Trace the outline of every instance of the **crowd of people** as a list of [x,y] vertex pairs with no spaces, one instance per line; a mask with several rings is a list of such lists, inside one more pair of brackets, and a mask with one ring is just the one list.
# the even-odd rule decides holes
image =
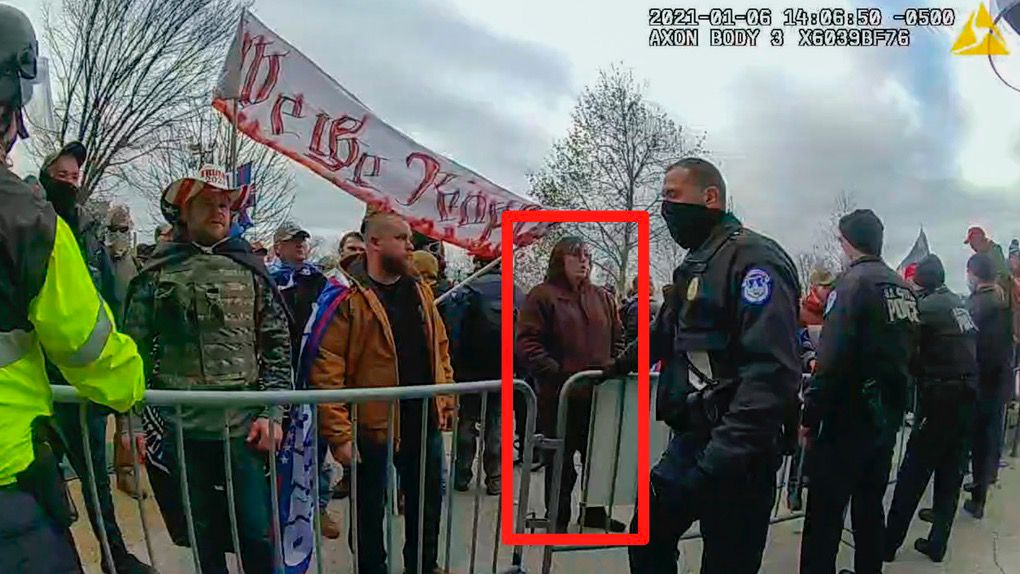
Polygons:
[[[122,414],[139,405],[145,389],[189,391],[290,390],[301,380],[311,389],[379,389],[500,379],[504,305],[513,305],[514,372],[529,382],[538,397],[538,433],[560,439],[567,462],[557,478],[546,460],[545,497],[549,532],[568,532],[574,519],[575,455],[586,465],[593,389],[581,386],[571,395],[565,436],[557,436],[558,403],[564,383],[577,372],[596,369],[607,379],[636,370],[639,331],[650,329],[649,360],[660,370],[655,413],[674,433],[651,473],[650,542],[628,548],[632,573],[677,572],[678,542],[696,520],[703,536],[702,573],[755,574],[762,562],[781,457],[791,453],[804,457],[808,490],[800,565],[802,574],[833,573],[847,507],[853,524],[856,573],[871,574],[895,560],[927,484],[934,477],[934,505],[918,514],[933,526],[913,547],[937,563],[945,557],[961,488],[971,494],[963,509],[982,519],[1000,466],[1006,403],[1014,398],[1012,374],[1020,351],[1020,242],[1013,240],[1007,254],[977,226],[967,233],[969,296],[948,289],[942,260],[932,254],[896,273],[883,262],[884,225],[872,210],[855,210],[838,222],[844,269],[814,269],[802,289],[796,265],[778,243],[749,229],[727,210],[726,182],[717,168],[702,158],[682,158],[664,172],[661,213],[672,239],[688,253],[657,301],[641,301],[636,277],[624,297],[591,281],[592,254],[582,237],[562,237],[553,246],[543,283],[503,300],[499,262],[476,256],[477,278],[456,287],[447,279],[444,245],[417,233],[396,213],[373,212],[340,239],[334,265],[321,268],[309,262],[309,232],[291,220],[278,226],[270,246],[248,243],[236,225],[241,194],[216,167],[169,183],[160,197],[161,224],[151,245],[132,246],[130,211],[117,205],[97,214],[83,206],[78,187],[89,150],[73,141],[45,158],[37,178],[22,181],[0,164],[0,419],[0,572],[76,572],[82,569],[68,526],[73,522],[58,461],[65,457],[82,482],[91,529],[105,544],[101,570],[119,574],[156,572],[129,552],[117,522],[106,456],[108,418],[116,414],[115,486],[133,498],[149,495],[135,469],[140,459],[172,541],[195,548],[203,572],[227,572],[226,553],[237,553],[247,573],[275,571],[268,458],[279,451],[289,419],[276,407],[143,406],[137,418]],[[337,540],[344,530],[327,509],[332,498],[354,498],[348,526],[360,573],[389,572],[384,532],[391,445],[405,533],[402,562],[407,572],[438,572],[442,498],[479,482],[489,496],[502,493],[499,393],[454,398],[440,393],[428,399],[318,405],[318,517],[324,537]],[[22,84],[0,80],[0,148],[5,154],[25,132]],[[913,425],[888,515],[883,507],[897,434],[908,411]],[[629,528],[606,507],[579,508],[578,526],[622,533]],[[0,5],[0,29],[32,46],[35,34],[21,12]],[[3,74],[26,80],[34,54],[17,51],[0,56]],[[51,406],[49,385],[75,385],[90,402]],[[455,463],[449,469],[442,437],[458,420]],[[647,302],[653,323],[642,325],[638,309]],[[963,486],[968,457],[973,481]],[[334,482],[331,459],[342,471]]]

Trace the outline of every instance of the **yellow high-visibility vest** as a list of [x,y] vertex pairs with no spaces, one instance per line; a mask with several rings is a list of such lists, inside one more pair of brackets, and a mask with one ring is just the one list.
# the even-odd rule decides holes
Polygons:
[[52,415],[52,398],[43,352],[60,370],[68,382],[89,399],[123,412],[141,400],[145,390],[142,361],[132,340],[116,330],[112,313],[95,288],[73,233],[65,222],[57,216],[53,244],[48,260],[33,263],[46,266],[45,281],[25,311],[32,328],[0,331],[0,486],[13,483],[17,475],[33,461],[30,425],[36,417]]

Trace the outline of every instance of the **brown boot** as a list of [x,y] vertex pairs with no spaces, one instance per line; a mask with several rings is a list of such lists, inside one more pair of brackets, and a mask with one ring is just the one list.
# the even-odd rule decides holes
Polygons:
[[334,540],[339,538],[341,534],[340,526],[335,521],[327,510],[320,510],[320,521],[321,535],[329,539]]

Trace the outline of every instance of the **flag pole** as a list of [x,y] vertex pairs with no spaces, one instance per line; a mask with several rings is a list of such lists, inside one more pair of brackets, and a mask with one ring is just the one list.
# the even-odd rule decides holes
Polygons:
[[501,262],[502,257],[500,256],[479,269],[444,293],[440,297],[436,298],[435,303],[439,305],[451,296],[454,292],[470,283],[493,268]]
[[[231,126],[229,142],[230,151],[228,159],[229,169],[235,179],[233,185],[237,186],[238,152],[239,143],[238,138],[238,121],[240,90],[240,80],[237,85],[238,87],[238,92],[233,94],[232,103]],[[239,31],[243,29],[243,24],[245,8],[240,9],[238,29]],[[243,58],[238,58],[238,79],[243,68]],[[251,219],[254,225],[256,205],[253,202]],[[254,197],[253,201],[258,201]]]

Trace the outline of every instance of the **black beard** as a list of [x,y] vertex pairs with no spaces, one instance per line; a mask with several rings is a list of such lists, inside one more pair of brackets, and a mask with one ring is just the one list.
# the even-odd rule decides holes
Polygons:
[[381,258],[381,266],[386,273],[401,276],[405,276],[409,274],[407,259],[403,257],[384,256]]

